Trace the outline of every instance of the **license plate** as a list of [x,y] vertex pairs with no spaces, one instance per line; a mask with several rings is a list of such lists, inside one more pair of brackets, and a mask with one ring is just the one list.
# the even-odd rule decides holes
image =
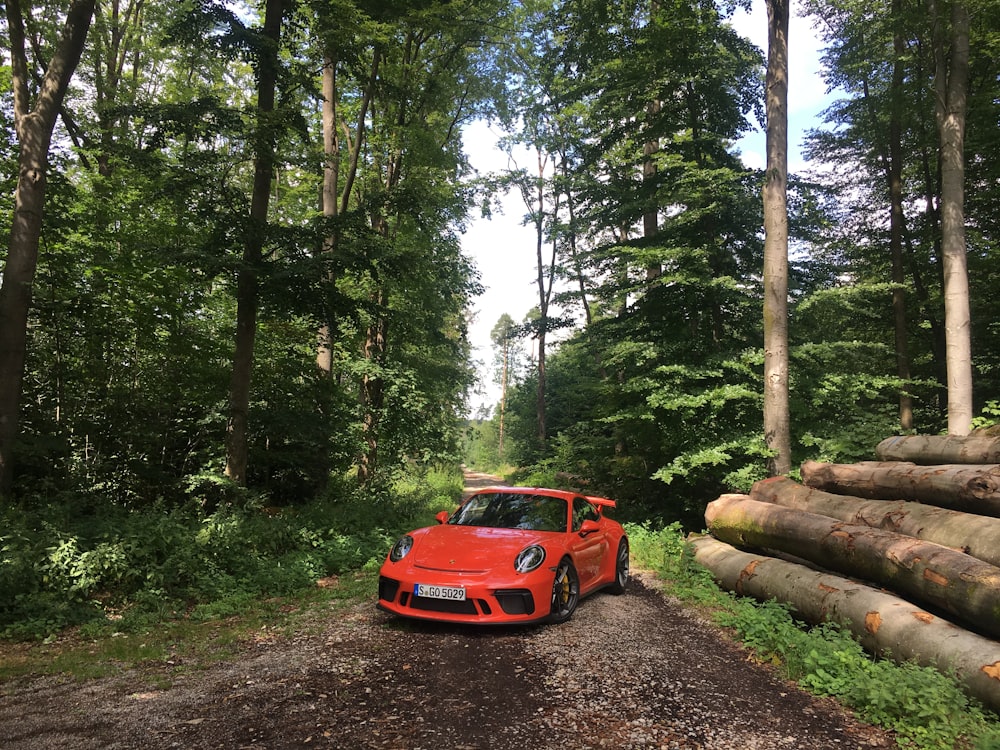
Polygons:
[[414,584],[414,595],[420,597],[451,600],[456,601],[464,601],[466,598],[466,592],[464,588],[419,584]]

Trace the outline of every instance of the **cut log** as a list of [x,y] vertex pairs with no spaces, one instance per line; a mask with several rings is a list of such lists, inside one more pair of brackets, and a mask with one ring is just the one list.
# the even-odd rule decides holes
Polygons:
[[909,462],[861,462],[853,464],[834,464],[805,461],[801,467],[803,483],[812,487],[836,493],[876,499],[909,500],[986,516],[1000,517],[1000,468],[997,464],[920,466]]
[[920,464],[985,464],[1000,463],[1000,437],[981,435],[958,436],[938,435],[911,435],[890,437],[880,442],[876,448],[876,457],[881,461],[905,461]]
[[803,486],[783,476],[759,481],[753,485],[750,495],[753,499],[826,516],[850,523],[882,529],[933,542],[965,552],[985,562],[1000,567],[1000,518],[990,518],[913,502],[877,500],[868,500],[852,496],[835,494]]
[[993,636],[1000,636],[1000,568],[943,546],[883,530],[839,521],[822,515],[794,510],[754,500],[745,495],[724,495],[708,505],[705,515],[709,530],[718,539],[738,546],[778,550],[817,564],[824,568],[886,587],[912,601],[923,603],[950,613],[975,629]]
[[815,624],[824,621],[832,621],[847,627],[868,651],[901,663],[911,661],[955,675],[968,692],[993,710],[1000,711],[1000,643],[960,628],[896,596],[833,574],[817,572],[800,565],[764,556],[743,552],[710,537],[689,538],[697,562],[707,569],[724,589],[765,601],[773,599],[789,604],[802,619]]

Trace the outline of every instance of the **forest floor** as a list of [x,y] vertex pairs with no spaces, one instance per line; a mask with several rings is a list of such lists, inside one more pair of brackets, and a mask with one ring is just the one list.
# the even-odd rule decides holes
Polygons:
[[399,620],[375,609],[374,600],[318,606],[302,617],[293,633],[266,629],[240,643],[235,657],[191,665],[173,659],[124,669],[114,676],[82,681],[60,676],[17,678],[0,685],[0,747],[9,750],[120,748],[272,748],[492,750],[615,748],[660,748],[730,750],[896,748],[892,735],[857,720],[833,701],[815,698],[782,680],[770,666],[756,663],[722,631],[661,592],[655,577],[639,572],[621,597],[598,592],[582,602],[573,619],[563,625],[478,629]]

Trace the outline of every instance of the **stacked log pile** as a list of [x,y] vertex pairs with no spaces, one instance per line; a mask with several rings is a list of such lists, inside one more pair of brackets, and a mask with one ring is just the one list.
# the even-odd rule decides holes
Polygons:
[[705,518],[711,536],[691,537],[696,559],[727,589],[763,600],[774,599],[788,603],[801,617],[813,623],[831,619],[848,627],[870,651],[900,661],[911,661],[955,674],[971,693],[992,709],[1000,711],[1000,556],[1000,437],[905,436],[886,439],[876,448],[877,461],[846,465],[806,462],[802,467],[803,485],[781,476],[755,483],[749,495],[723,495],[708,505]]

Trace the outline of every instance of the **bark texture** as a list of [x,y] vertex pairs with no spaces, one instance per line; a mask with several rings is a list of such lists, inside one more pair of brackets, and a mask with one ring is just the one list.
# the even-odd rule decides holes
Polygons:
[[814,563],[827,569],[884,586],[909,599],[938,608],[991,635],[1000,636],[1000,568],[946,547],[883,530],[838,521],[821,515],[799,511],[757,501],[745,495],[724,495],[707,506],[705,518],[712,535],[718,539],[738,546],[778,550]]
[[907,461],[923,465],[946,464],[989,464],[1000,463],[1000,437],[973,434],[968,436],[936,435],[909,435],[886,438],[877,445],[875,452],[878,459],[882,461]]
[[932,542],[956,549],[993,565],[1000,566],[1000,520],[951,510],[914,502],[877,500],[868,500],[851,496],[834,494],[801,485],[787,478],[776,477],[755,483],[750,494],[753,499],[776,504],[784,507],[822,515],[850,523],[881,529]]
[[698,563],[709,570],[723,588],[764,601],[774,599],[787,603],[804,619],[813,623],[832,621],[843,625],[856,635],[866,649],[901,663],[911,661],[946,672],[953,672],[969,693],[994,710],[1000,710],[1000,643],[960,628],[896,596],[836,575],[816,571],[802,565],[741,551],[709,536],[689,539]]
[[801,466],[803,484],[836,493],[875,499],[894,499],[913,500],[950,509],[987,516],[1000,517],[1000,466],[995,464],[977,465],[951,464],[932,466],[922,466],[905,462],[861,462],[854,464],[831,464],[806,461]]
[[772,454],[768,461],[768,471],[771,476],[787,474],[791,469],[788,362],[788,225],[787,200],[788,65],[789,0],[767,0],[768,26],[768,61],[766,77],[766,145],[767,159],[763,198],[765,241],[763,271],[764,299],[764,398],[763,415],[765,444]]

